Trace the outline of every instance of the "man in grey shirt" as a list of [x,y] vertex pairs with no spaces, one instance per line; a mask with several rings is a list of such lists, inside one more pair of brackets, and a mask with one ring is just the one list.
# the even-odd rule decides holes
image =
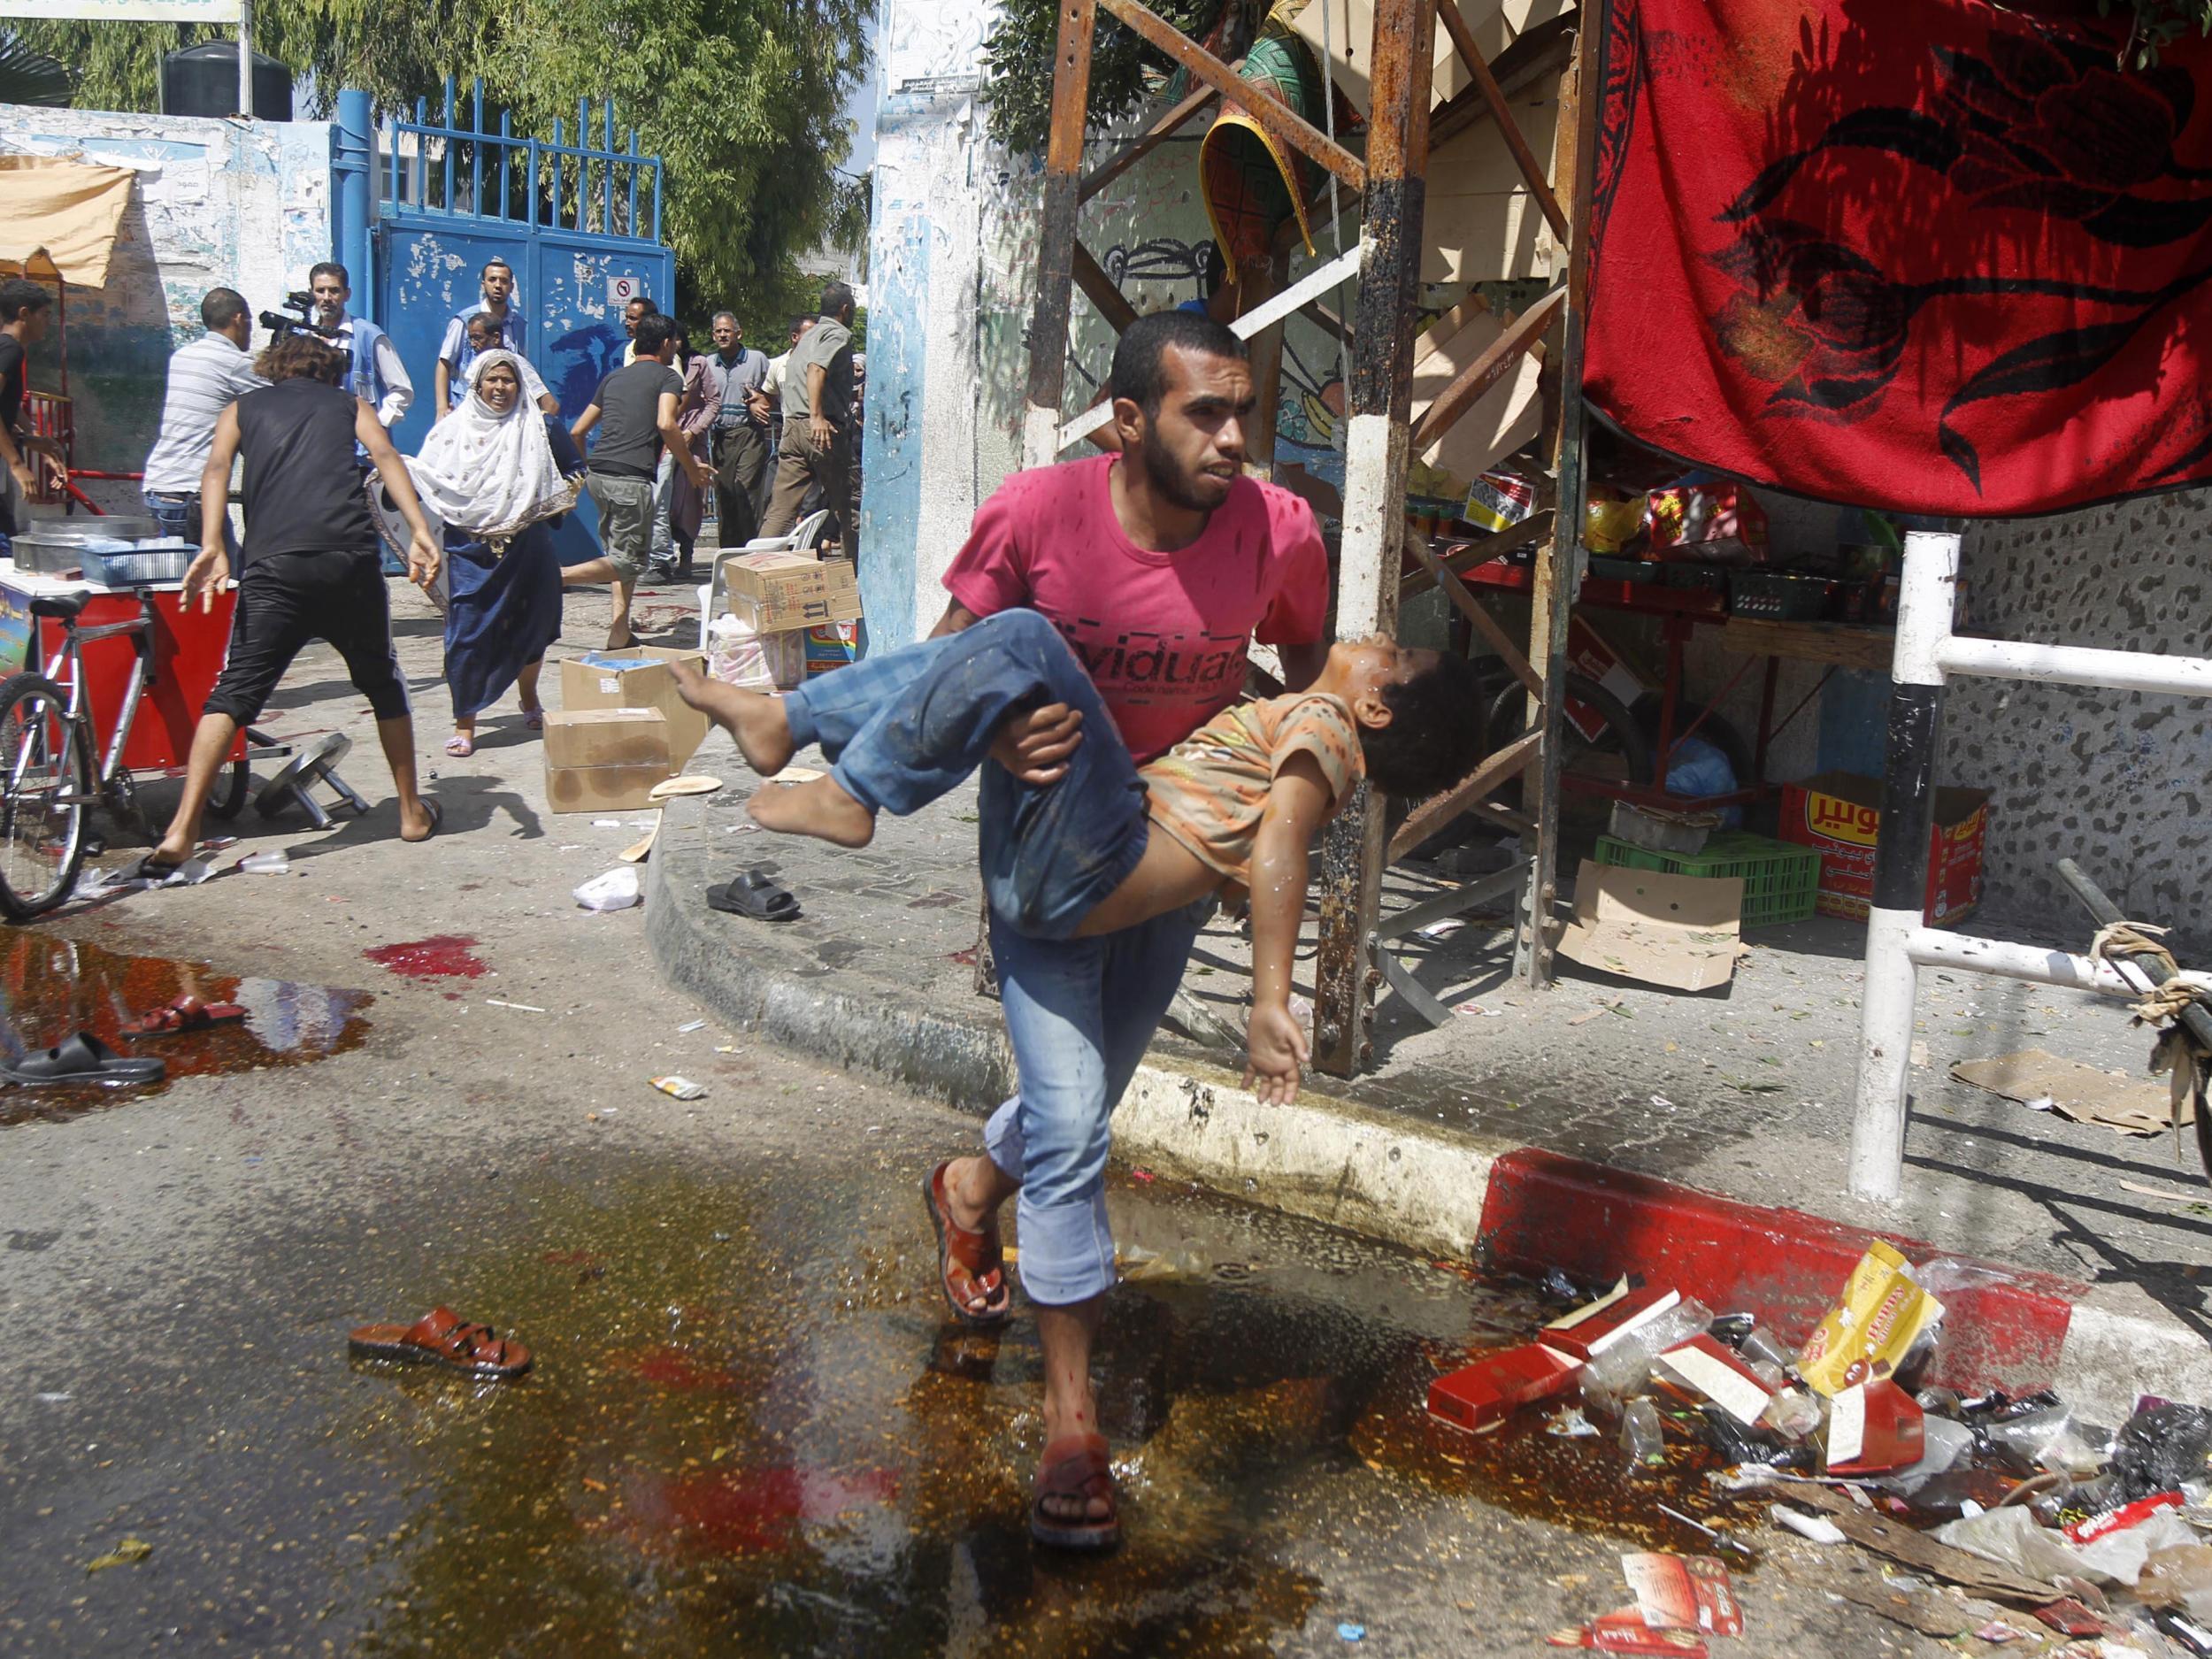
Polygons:
[[710,432],[716,471],[716,500],[721,547],[733,549],[753,537],[766,507],[771,471],[766,419],[753,407],[753,398],[764,386],[769,361],[763,353],[744,347],[741,326],[733,312],[718,311],[711,323],[714,350],[704,355],[705,373],[718,411]]
[[580,448],[595,427],[600,439],[590,453],[586,488],[597,510],[604,557],[564,569],[565,584],[610,582],[615,600],[608,648],[621,649],[634,642],[628,618],[631,596],[651,556],[656,500],[655,479],[664,457],[672,457],[703,495],[713,488],[713,476],[696,460],[676,420],[683,381],[670,365],[675,326],[673,320],[655,311],[641,318],[634,333],[633,360],[606,376],[570,431]]
[[[248,348],[253,326],[250,307],[240,293],[219,287],[206,294],[199,311],[207,333],[174,351],[168,367],[164,405],[157,440],[144,464],[142,487],[145,505],[164,535],[182,537],[198,546],[201,537],[202,480],[220,415],[235,400],[268,384],[254,371]],[[227,518],[223,528],[224,541],[234,559],[238,550],[235,535]]]
[[774,486],[762,534],[766,536],[787,535],[797,522],[809,488],[819,484],[849,556],[853,549],[855,526],[849,495],[852,426],[852,323],[856,311],[855,296],[848,283],[832,280],[823,290],[819,319],[798,343],[787,366],[782,390],[783,432]]

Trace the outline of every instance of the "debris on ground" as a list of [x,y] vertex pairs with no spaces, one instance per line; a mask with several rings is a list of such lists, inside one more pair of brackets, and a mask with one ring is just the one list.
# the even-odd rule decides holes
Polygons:
[[[1745,1525],[1764,1520],[1804,1540],[1799,1559],[1834,1576],[1834,1593],[1922,1634],[2072,1659],[2179,1652],[2212,1655],[2212,1409],[2144,1396],[2118,1430],[2083,1419],[2052,1392],[1970,1397],[1924,1383],[1943,1339],[1944,1290],[1970,1282],[1972,1269],[1951,1261],[1913,1265],[1895,1246],[1876,1240],[1852,1270],[1833,1306],[1800,1345],[1789,1346],[1749,1312],[1716,1313],[1677,1287],[1631,1275],[1600,1291],[1548,1272],[1541,1294],[1563,1310],[1519,1345],[1476,1351],[1428,1386],[1428,1413],[1454,1429],[1488,1434],[1526,1407],[1551,1402],[1543,1432],[1564,1438],[1611,1437],[1616,1479],[1674,1496],[1684,1471],[1702,1468],[1716,1504],[1746,1503]],[[1717,1555],[1647,1551],[1623,1557],[1634,1603],[1549,1635],[1550,1644],[1618,1654],[1693,1655],[1743,1629],[1726,1569]],[[1654,1499],[1656,1512],[1704,1540],[1700,1548],[1757,1558],[1722,1515],[1701,1518]]]
[[708,1092],[703,1085],[679,1075],[671,1074],[649,1079],[652,1087],[680,1101],[694,1101],[704,1098]]
[[119,1566],[141,1563],[152,1554],[152,1545],[134,1536],[127,1536],[119,1541],[114,1549],[94,1558],[87,1563],[87,1573],[94,1573]]

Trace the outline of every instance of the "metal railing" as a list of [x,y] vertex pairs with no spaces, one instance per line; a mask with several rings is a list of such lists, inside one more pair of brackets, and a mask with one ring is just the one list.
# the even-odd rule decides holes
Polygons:
[[1970,972],[2125,997],[2140,994],[2111,964],[2075,953],[1984,939],[1923,925],[1930,866],[1938,717],[1946,680],[1962,675],[2198,697],[2212,696],[2212,659],[1959,637],[1952,632],[1961,539],[1953,534],[1913,533],[1905,537],[1881,812],[1876,835],[1874,889],[1869,916],[1849,1184],[1855,1197],[1888,1202],[1901,1194],[1917,972],[1922,966]]
[[467,101],[468,127],[459,127],[456,81],[446,78],[441,119],[433,121],[428,100],[418,98],[413,120],[396,119],[388,127],[387,202],[414,213],[497,219],[536,228],[572,231],[659,243],[665,180],[661,159],[640,153],[635,128],[626,129],[626,148],[618,148],[616,114],[611,98],[596,112],[603,142],[590,142],[595,116],[588,98],[579,102],[572,143],[562,119],[555,119],[551,140],[514,135],[510,112],[499,111],[495,130],[488,127],[483,81],[476,79]]

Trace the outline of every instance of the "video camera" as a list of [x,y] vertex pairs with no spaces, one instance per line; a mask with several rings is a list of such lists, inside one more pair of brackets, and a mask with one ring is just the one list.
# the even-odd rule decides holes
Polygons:
[[311,334],[326,342],[335,339],[338,330],[334,326],[327,326],[315,323],[312,319],[315,303],[311,295],[306,291],[296,290],[288,293],[284,303],[300,314],[296,318],[280,311],[265,311],[257,314],[257,321],[271,333],[273,339],[280,338],[288,333]]

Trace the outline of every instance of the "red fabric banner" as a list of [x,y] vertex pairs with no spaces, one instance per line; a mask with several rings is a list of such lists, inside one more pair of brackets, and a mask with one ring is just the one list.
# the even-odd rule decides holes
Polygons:
[[1599,150],[1586,390],[1595,408],[1633,438],[1689,462],[1815,497],[1901,511],[1972,517],[2035,513],[2212,480],[2212,425],[2203,373],[2212,349],[2212,49],[2186,39],[2149,69],[2118,66],[2125,27],[2047,2],[2033,14],[1959,0],[1613,0]]

